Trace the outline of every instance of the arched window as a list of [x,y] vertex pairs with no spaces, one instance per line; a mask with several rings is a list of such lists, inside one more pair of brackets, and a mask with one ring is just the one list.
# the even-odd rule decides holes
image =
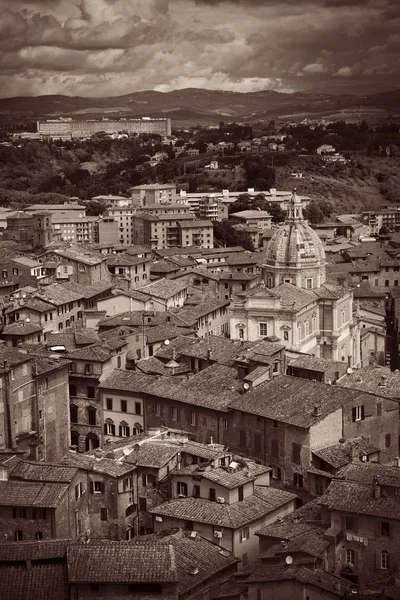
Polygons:
[[114,422],[110,419],[107,419],[104,424],[104,434],[107,435],[115,436],[115,426]]
[[130,428],[128,423],[124,421],[122,421],[119,426],[119,436],[122,437],[129,437],[130,435]]
[[96,425],[96,408],[92,407],[93,406],[88,406],[87,408],[87,412],[88,424],[94,426]]
[[78,408],[76,405],[72,404],[70,406],[70,419],[71,423],[78,423]]
[[75,431],[71,431],[71,446],[76,446],[78,449],[79,447],[79,433]]
[[126,516],[129,516],[135,512],[136,512],[136,505],[134,504],[132,504],[127,507],[125,512]]
[[85,442],[86,451],[94,450],[94,449],[99,447],[99,440],[98,436],[92,433],[88,433],[86,437]]

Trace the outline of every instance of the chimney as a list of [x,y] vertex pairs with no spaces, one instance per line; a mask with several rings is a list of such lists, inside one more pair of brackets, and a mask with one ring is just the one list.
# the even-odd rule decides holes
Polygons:
[[321,403],[316,403],[314,406],[312,415],[317,417],[321,416]]
[[359,460],[359,446],[357,442],[351,442],[350,452],[351,458],[351,462],[358,462]]
[[395,467],[396,465],[399,469],[400,467],[400,458],[398,455],[395,459]]
[[378,478],[376,477],[374,477],[373,482],[373,498],[378,499],[381,497],[381,491]]
[[207,359],[210,360],[214,357],[212,357],[212,352],[209,348],[207,351]]
[[386,385],[387,377],[384,375],[382,375],[381,380],[379,385],[382,387],[385,387]]

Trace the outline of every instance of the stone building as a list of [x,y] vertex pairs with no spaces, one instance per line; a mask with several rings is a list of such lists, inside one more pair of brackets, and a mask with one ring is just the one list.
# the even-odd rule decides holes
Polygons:
[[230,334],[232,338],[252,341],[264,338],[272,338],[284,342],[288,350],[346,362],[350,366],[357,366],[360,362],[360,349],[359,328],[353,317],[353,295],[349,289],[332,285],[326,282],[325,254],[321,240],[317,234],[303,219],[301,199],[294,192],[288,208],[286,221],[274,234],[268,244],[261,267],[264,285],[256,287],[236,298],[232,304],[230,314]]

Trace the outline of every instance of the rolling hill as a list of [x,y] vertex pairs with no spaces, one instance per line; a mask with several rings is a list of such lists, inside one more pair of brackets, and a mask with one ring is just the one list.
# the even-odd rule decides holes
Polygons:
[[400,112],[400,88],[373,95],[359,96],[348,94],[341,95],[313,92],[282,93],[270,90],[248,93],[198,89],[183,89],[165,93],[154,91],[143,91],[121,96],[97,98],[51,95],[31,97],[0,98],[0,121],[14,121],[20,119],[36,119],[64,117],[81,118],[85,119],[116,116],[130,118],[146,116],[161,117],[169,117],[176,121],[199,123],[217,123],[222,120],[247,122],[280,118],[303,118],[307,116],[328,116],[334,114],[343,114],[348,111],[360,114],[376,113],[382,117]]

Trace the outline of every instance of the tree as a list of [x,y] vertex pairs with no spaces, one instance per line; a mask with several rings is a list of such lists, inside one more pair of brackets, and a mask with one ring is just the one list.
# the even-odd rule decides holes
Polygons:
[[240,246],[247,250],[254,251],[254,246],[250,236],[248,233],[242,230],[235,229],[227,219],[220,222],[215,222],[214,227],[214,237],[216,241],[225,246],[231,247]]
[[304,215],[306,219],[308,219],[311,223],[316,224],[320,223],[324,221],[324,214],[319,206],[315,201],[311,201],[308,206],[304,210]]

